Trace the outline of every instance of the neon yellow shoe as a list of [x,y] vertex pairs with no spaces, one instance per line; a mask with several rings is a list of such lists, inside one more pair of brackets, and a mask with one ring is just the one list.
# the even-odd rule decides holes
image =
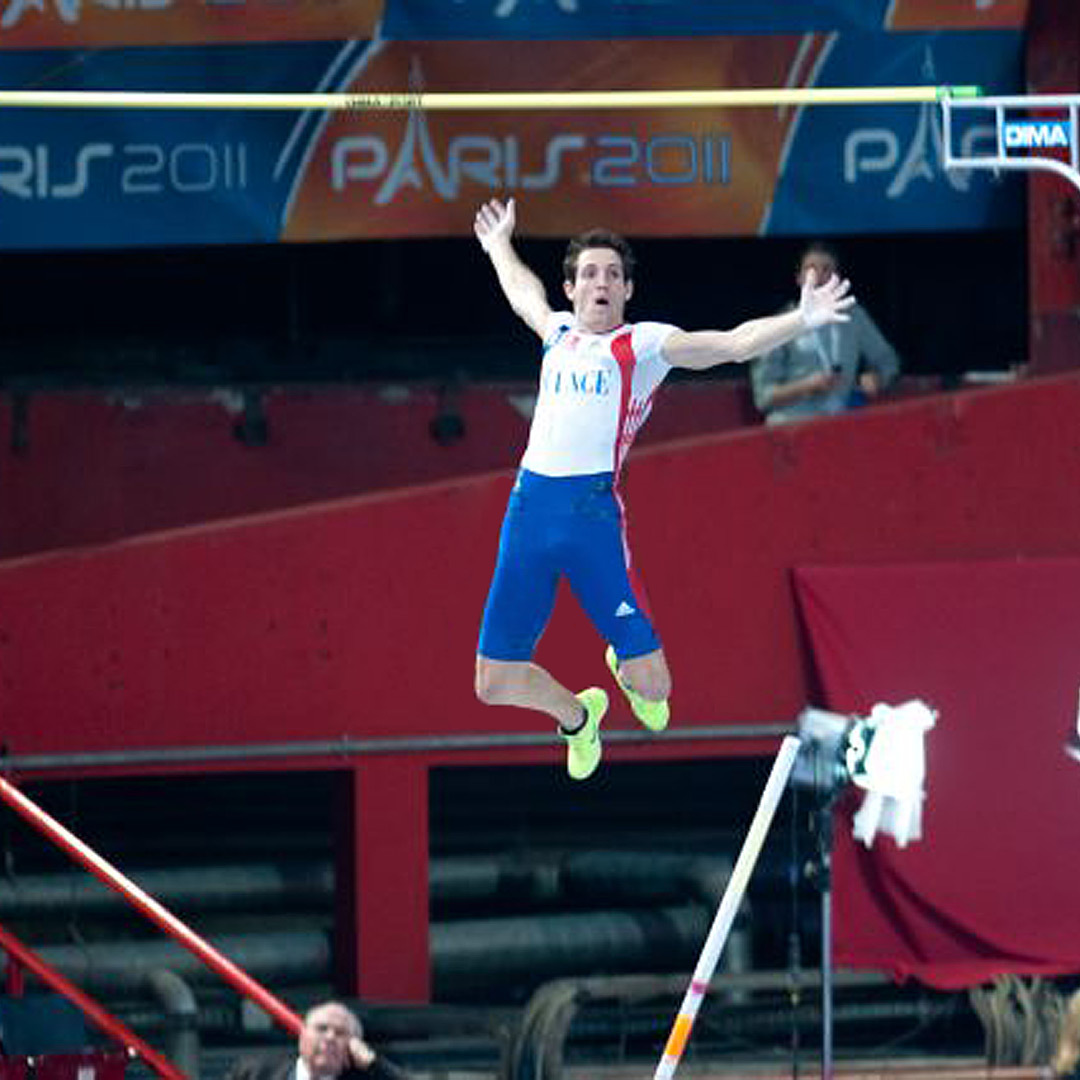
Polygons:
[[567,769],[571,779],[584,780],[592,774],[600,763],[602,752],[599,728],[608,707],[608,696],[602,688],[592,687],[577,694],[577,698],[586,709],[586,719],[581,729],[573,734],[568,734],[560,728],[560,732],[567,744]]
[[626,697],[636,718],[651,732],[662,732],[668,725],[670,713],[669,705],[667,700],[658,701],[647,699],[625,684],[619,674],[619,662],[613,647],[609,645],[605,654],[605,660],[615,680]]

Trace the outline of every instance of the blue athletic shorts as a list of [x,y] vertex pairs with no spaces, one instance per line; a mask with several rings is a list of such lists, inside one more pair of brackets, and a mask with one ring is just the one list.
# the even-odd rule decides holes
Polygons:
[[621,503],[615,494],[612,473],[550,478],[521,469],[512,491],[501,531],[498,558],[483,617],[477,652],[489,660],[529,661],[551,615],[560,578],[565,574],[574,594],[602,637],[613,646],[621,661],[660,649],[660,643],[643,605],[644,598],[631,582]]

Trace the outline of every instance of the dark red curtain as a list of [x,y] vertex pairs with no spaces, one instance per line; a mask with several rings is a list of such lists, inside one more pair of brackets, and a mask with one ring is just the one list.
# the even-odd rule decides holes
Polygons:
[[802,568],[795,572],[796,590],[828,709],[863,714],[875,701],[896,704],[917,696],[937,708],[940,717],[927,742],[927,789],[923,839],[903,849],[880,837],[869,851],[852,841],[848,806],[837,820],[835,858],[835,960],[839,965],[886,970],[944,988],[969,986],[1003,972],[1048,974],[1080,971],[1080,763],[1065,755],[1063,745],[1076,721],[1080,665],[1080,558],[875,567]]

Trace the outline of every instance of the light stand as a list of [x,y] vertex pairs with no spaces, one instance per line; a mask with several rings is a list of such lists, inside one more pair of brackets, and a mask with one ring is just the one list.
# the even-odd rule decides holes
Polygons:
[[901,847],[921,836],[921,813],[925,769],[924,736],[936,719],[936,713],[921,702],[915,701],[896,707],[875,705],[868,718],[846,716],[808,708],[799,717],[800,750],[792,775],[792,784],[812,789],[818,798],[814,824],[817,844],[815,874],[820,894],[821,938],[821,1012],[822,1020],[821,1079],[833,1079],[833,1040],[832,889],[833,815],[837,800],[850,782],[867,793],[853,823],[855,836],[870,847],[878,830],[890,833]]
[[798,788],[794,783],[791,787],[791,808],[789,846],[790,923],[788,941],[788,974],[789,1002],[791,1010],[791,1048],[792,1080],[799,1078],[801,1044],[800,1013],[802,990],[802,944],[799,926],[800,900],[800,883],[806,869],[800,859],[799,834],[799,809]]
[[821,1080],[832,1080],[834,1036],[833,1031],[832,878],[833,812],[837,796],[847,779],[843,764],[844,739],[853,722],[850,717],[841,717],[808,708],[800,716],[798,725],[804,744],[792,776],[792,786],[811,788],[815,801],[810,826],[814,837],[814,853],[806,869],[819,893],[820,915],[820,990],[822,1027],[821,1048]]
[[824,879],[821,888],[821,958],[822,1080],[832,1080],[833,1074],[832,1070],[834,1037],[833,1032],[833,984],[832,955],[831,854],[823,844],[822,853]]
[[834,982],[832,955],[832,875],[833,813],[836,801],[836,792],[821,796],[815,813],[815,830],[817,845],[815,869],[815,879],[820,895],[820,984],[822,1031],[821,1056],[821,1080],[833,1080],[834,1022],[833,1018]]

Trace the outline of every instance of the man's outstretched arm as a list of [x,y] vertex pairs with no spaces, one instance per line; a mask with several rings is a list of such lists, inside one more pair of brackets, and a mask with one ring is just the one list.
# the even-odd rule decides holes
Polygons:
[[705,369],[722,363],[747,361],[789,342],[804,332],[829,323],[848,321],[847,309],[854,305],[854,298],[849,295],[849,282],[834,277],[817,287],[808,281],[803,286],[798,307],[789,312],[747,321],[729,331],[675,331],[666,340],[663,347],[664,357],[671,366],[693,369]]
[[482,247],[491,260],[501,287],[512,309],[532,329],[542,338],[551,312],[542,283],[517,255],[512,246],[512,238],[515,222],[515,204],[512,198],[506,204],[494,199],[478,208],[474,224],[474,231]]

